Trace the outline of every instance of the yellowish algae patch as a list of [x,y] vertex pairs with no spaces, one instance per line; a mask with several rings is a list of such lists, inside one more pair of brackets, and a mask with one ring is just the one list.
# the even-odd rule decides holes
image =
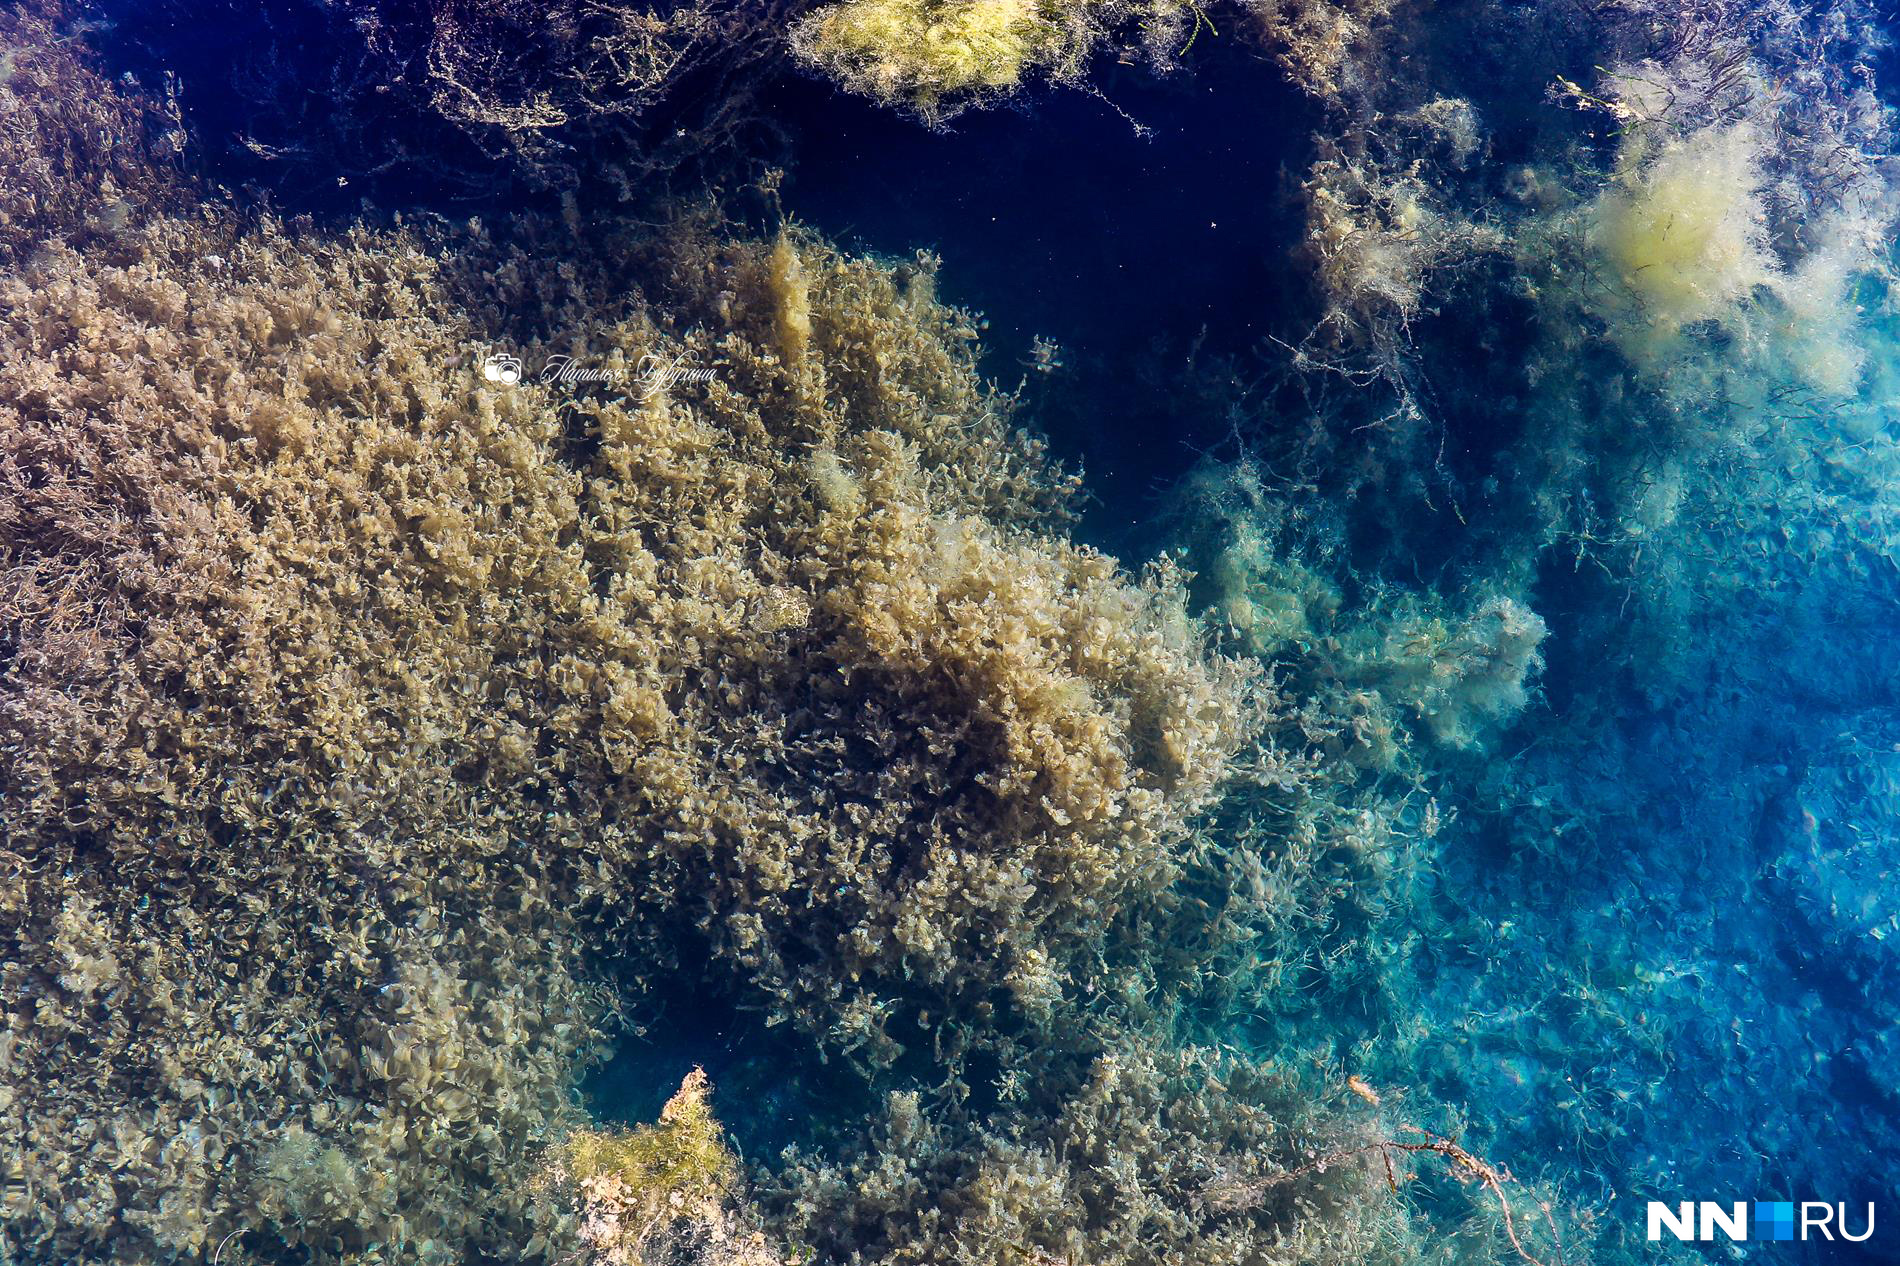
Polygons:
[[811,48],[821,58],[861,65],[877,96],[913,96],[928,100],[971,89],[1014,87],[1043,37],[1044,26],[1033,0],[980,0],[946,3],[941,0],[856,0],[821,11],[806,29]]
[[1638,304],[1648,321],[1620,327],[1624,349],[1639,361],[1657,355],[1686,325],[1728,317],[1757,287],[1771,282],[1777,270],[1765,246],[1765,219],[1755,137],[1748,127],[1714,127],[1664,145],[1651,161],[1642,162],[1644,146],[1638,141],[1626,142],[1619,179],[1601,194],[1592,210],[1591,241],[1626,294]]
[[798,56],[855,92],[915,111],[927,121],[938,122],[969,103],[1008,94],[1036,71],[1060,82],[1080,82],[1088,56],[1115,27],[1139,13],[1150,30],[1177,32],[1189,7],[1166,0],[846,0],[809,14],[794,27],[791,40]]
[[683,1251],[696,1261],[721,1266],[761,1266],[781,1260],[756,1231],[742,1229],[737,1211],[738,1165],[710,1108],[711,1085],[703,1069],[695,1068],[662,1110],[658,1123],[625,1130],[577,1129],[558,1150],[554,1179],[576,1192],[580,1209],[580,1237],[594,1261],[612,1266],[674,1260]]
[[812,320],[809,280],[802,260],[790,233],[781,231],[768,257],[768,287],[776,306],[775,332],[780,354],[789,365],[802,361],[812,334]]

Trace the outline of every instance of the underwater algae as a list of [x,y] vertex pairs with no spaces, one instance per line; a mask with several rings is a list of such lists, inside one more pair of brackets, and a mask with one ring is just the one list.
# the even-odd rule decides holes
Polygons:
[[[1896,459],[1887,261],[1894,210],[1876,16],[1852,4],[1356,5],[1150,0],[841,0],[837,3],[77,5],[35,1],[0,12],[0,881],[0,1262],[1163,1263],[1692,1261],[1699,1246],[1644,1240],[1647,1199],[1882,1199],[1895,1156],[1892,910]],[[1036,431],[1035,401],[1116,425],[1119,384],[1092,363],[1013,392],[993,378],[978,315],[944,298],[985,261],[847,250],[796,217],[798,148],[759,102],[813,75],[930,128],[1057,91],[1093,93],[1132,145],[1161,142],[1113,103],[1118,75],[1185,83],[1218,56],[1305,93],[1312,147],[1275,197],[1300,228],[1252,362],[1213,354],[1155,372],[1216,437],[1169,468],[1128,565],[1086,543],[1086,483]],[[1768,1247],[1800,1260],[1884,1260],[1878,1241]]]

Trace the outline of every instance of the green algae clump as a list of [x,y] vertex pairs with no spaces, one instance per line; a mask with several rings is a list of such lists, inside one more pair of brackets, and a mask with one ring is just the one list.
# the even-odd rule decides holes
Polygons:
[[638,1200],[669,1208],[720,1189],[736,1176],[736,1161],[724,1143],[710,1107],[710,1082],[702,1069],[694,1069],[663,1107],[658,1124],[621,1131],[580,1130],[571,1135],[562,1148],[565,1167],[577,1182],[611,1179],[639,1193]]
[[820,12],[803,30],[808,55],[880,99],[909,99],[923,109],[936,109],[944,98],[980,89],[1006,89],[1016,87],[1027,64],[1052,51],[1047,45],[1053,30],[1041,16],[1036,0],[857,0]]
[[572,1133],[556,1150],[552,1180],[569,1188],[580,1208],[579,1237],[594,1261],[604,1266],[639,1266],[644,1263],[694,1262],[709,1266],[777,1266],[782,1256],[771,1252],[762,1233],[742,1228],[738,1203],[739,1165],[710,1109],[710,1083],[703,1070],[695,1068],[663,1107],[658,1123],[619,1130],[582,1129]]
[[1669,144],[1650,162],[1628,172],[1600,196],[1593,213],[1592,238],[1615,277],[1638,304],[1648,323],[1629,326],[1623,345],[1639,361],[1650,357],[1680,330],[1699,321],[1724,319],[1759,286],[1769,283],[1776,272],[1765,245],[1765,213],[1759,192],[1763,180],[1756,154],[1758,143],[1746,127],[1714,128]]

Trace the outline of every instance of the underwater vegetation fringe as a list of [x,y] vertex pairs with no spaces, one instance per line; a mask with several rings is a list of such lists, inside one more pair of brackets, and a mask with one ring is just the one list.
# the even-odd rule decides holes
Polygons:
[[389,181],[410,192],[465,201],[519,190],[570,191],[579,183],[582,160],[627,199],[648,198],[675,173],[732,155],[751,123],[753,70],[780,54],[785,27],[811,0],[701,0],[657,5],[631,0],[447,0],[437,3],[385,3],[375,0],[155,0],[134,6],[68,6],[72,22],[85,25],[92,42],[144,58],[158,97],[214,111],[188,160],[242,166],[256,179],[279,188],[365,190]]
[[[1685,6],[1440,4],[1426,14],[1373,7],[1207,4],[1203,32],[1261,38],[1322,112],[1304,185],[1309,311],[1281,303],[1290,372],[1248,395],[1234,366],[1209,366],[1203,395],[1242,420],[1238,460],[1204,464],[1183,481],[1155,541],[1193,571],[1192,603],[1227,628],[1230,648],[1271,661],[1304,735],[1276,734],[1272,770],[1330,760],[1321,803],[1245,790],[1225,800],[1199,891],[1238,924],[1205,1004],[1230,1039],[1281,1065],[1309,1057],[1383,1084],[1427,1085],[1442,1102],[1491,1105],[1468,1136],[1517,1156],[1533,1150],[1606,1203],[1607,1254],[1654,1252],[1609,1213],[1613,1193],[1784,1180],[1791,1169],[1818,1186],[1878,1185],[1893,1156],[1888,928],[1871,916],[1890,856],[1884,747],[1893,733],[1892,613],[1900,576],[1891,244],[1896,215],[1891,88],[1876,81],[1891,38],[1874,6],[1748,0]],[[986,102],[1040,73],[1068,82],[1078,50],[1115,48],[1113,36],[1041,46],[997,32],[945,56],[976,15],[1029,25],[1032,13],[1109,14],[1096,6],[878,5],[825,9],[799,27],[806,56],[864,93],[939,117],[958,70],[981,69],[952,102]],[[1814,1096],[1786,1104],[1765,1088],[1799,1084]],[[1339,784],[1360,775],[1357,827]],[[1234,905],[1236,880],[1265,899]]]
[[[1810,579],[1809,558],[1748,548],[1765,503],[1784,507],[1828,540],[1889,536],[1885,467],[1875,441],[1892,391],[1887,328],[1890,236],[1899,210],[1891,169],[1892,121],[1872,69],[1885,40],[1876,10],[1861,3],[1716,0],[1684,8],[1627,0],[1596,7],[1462,3],[1411,16],[1380,5],[847,0],[795,20],[790,41],[798,56],[856,91],[934,121],[1020,93],[1038,76],[1087,89],[1093,55],[1178,69],[1201,38],[1256,43],[1313,99],[1321,122],[1303,188],[1309,313],[1287,333],[1293,370],[1243,429],[1257,463],[1314,473],[1322,503],[1292,510],[1332,520],[1305,537],[1240,550],[1320,553],[1376,534],[1391,554],[1342,560],[1369,579],[1444,571],[1468,608],[1496,599],[1535,612],[1538,572],[1564,556],[1629,597],[1599,606],[1642,613],[1637,637],[1592,629],[1649,688],[1692,679],[1706,667],[1696,653],[1740,634],[1696,625],[1781,585],[1842,589]],[[1204,585],[1233,590],[1233,552],[1194,559]],[[1411,558],[1417,521],[1437,521],[1445,543]],[[1690,567],[1683,558],[1741,557],[1745,567]],[[1297,317],[1300,307],[1262,296],[1262,311]]]
[[[1288,849],[1274,828],[1222,827],[1274,900],[1216,997],[1250,1049],[1276,1059],[1336,1059],[1375,1085],[1402,1081],[1472,1110],[1466,1142],[1495,1156],[1537,1153],[1578,1202],[1601,1201],[1604,1260],[1653,1254],[1629,1214],[1632,1193],[1797,1181],[1840,1190],[1877,1189],[1893,1156],[1888,928],[1867,926],[1893,808],[1880,751],[1893,733],[1896,567],[1891,114],[1871,69],[1886,40],[1873,11],[1849,4],[1598,8],[1595,12],[1452,5],[1428,23],[1393,23],[1356,48],[1369,70],[1337,100],[1308,184],[1308,244],[1322,298],[1308,335],[1289,335],[1293,387],[1234,404],[1254,412],[1238,460],[1203,465],[1181,483],[1166,539],[1196,574],[1194,598],[1328,721],[1322,746],[1366,771],[1369,828],[1349,855]],[[1421,705],[1416,682],[1457,693],[1468,676],[1496,686],[1475,730]],[[1288,989],[1283,959],[1304,957],[1306,1001]],[[1541,56],[1486,55],[1513,42]]]

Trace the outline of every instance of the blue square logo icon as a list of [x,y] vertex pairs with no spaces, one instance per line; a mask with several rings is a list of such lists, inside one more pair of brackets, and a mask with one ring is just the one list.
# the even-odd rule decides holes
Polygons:
[[1794,1239],[1794,1206],[1792,1202],[1767,1202],[1757,1201],[1754,1205],[1754,1234],[1752,1238],[1775,1241],[1785,1241]]

